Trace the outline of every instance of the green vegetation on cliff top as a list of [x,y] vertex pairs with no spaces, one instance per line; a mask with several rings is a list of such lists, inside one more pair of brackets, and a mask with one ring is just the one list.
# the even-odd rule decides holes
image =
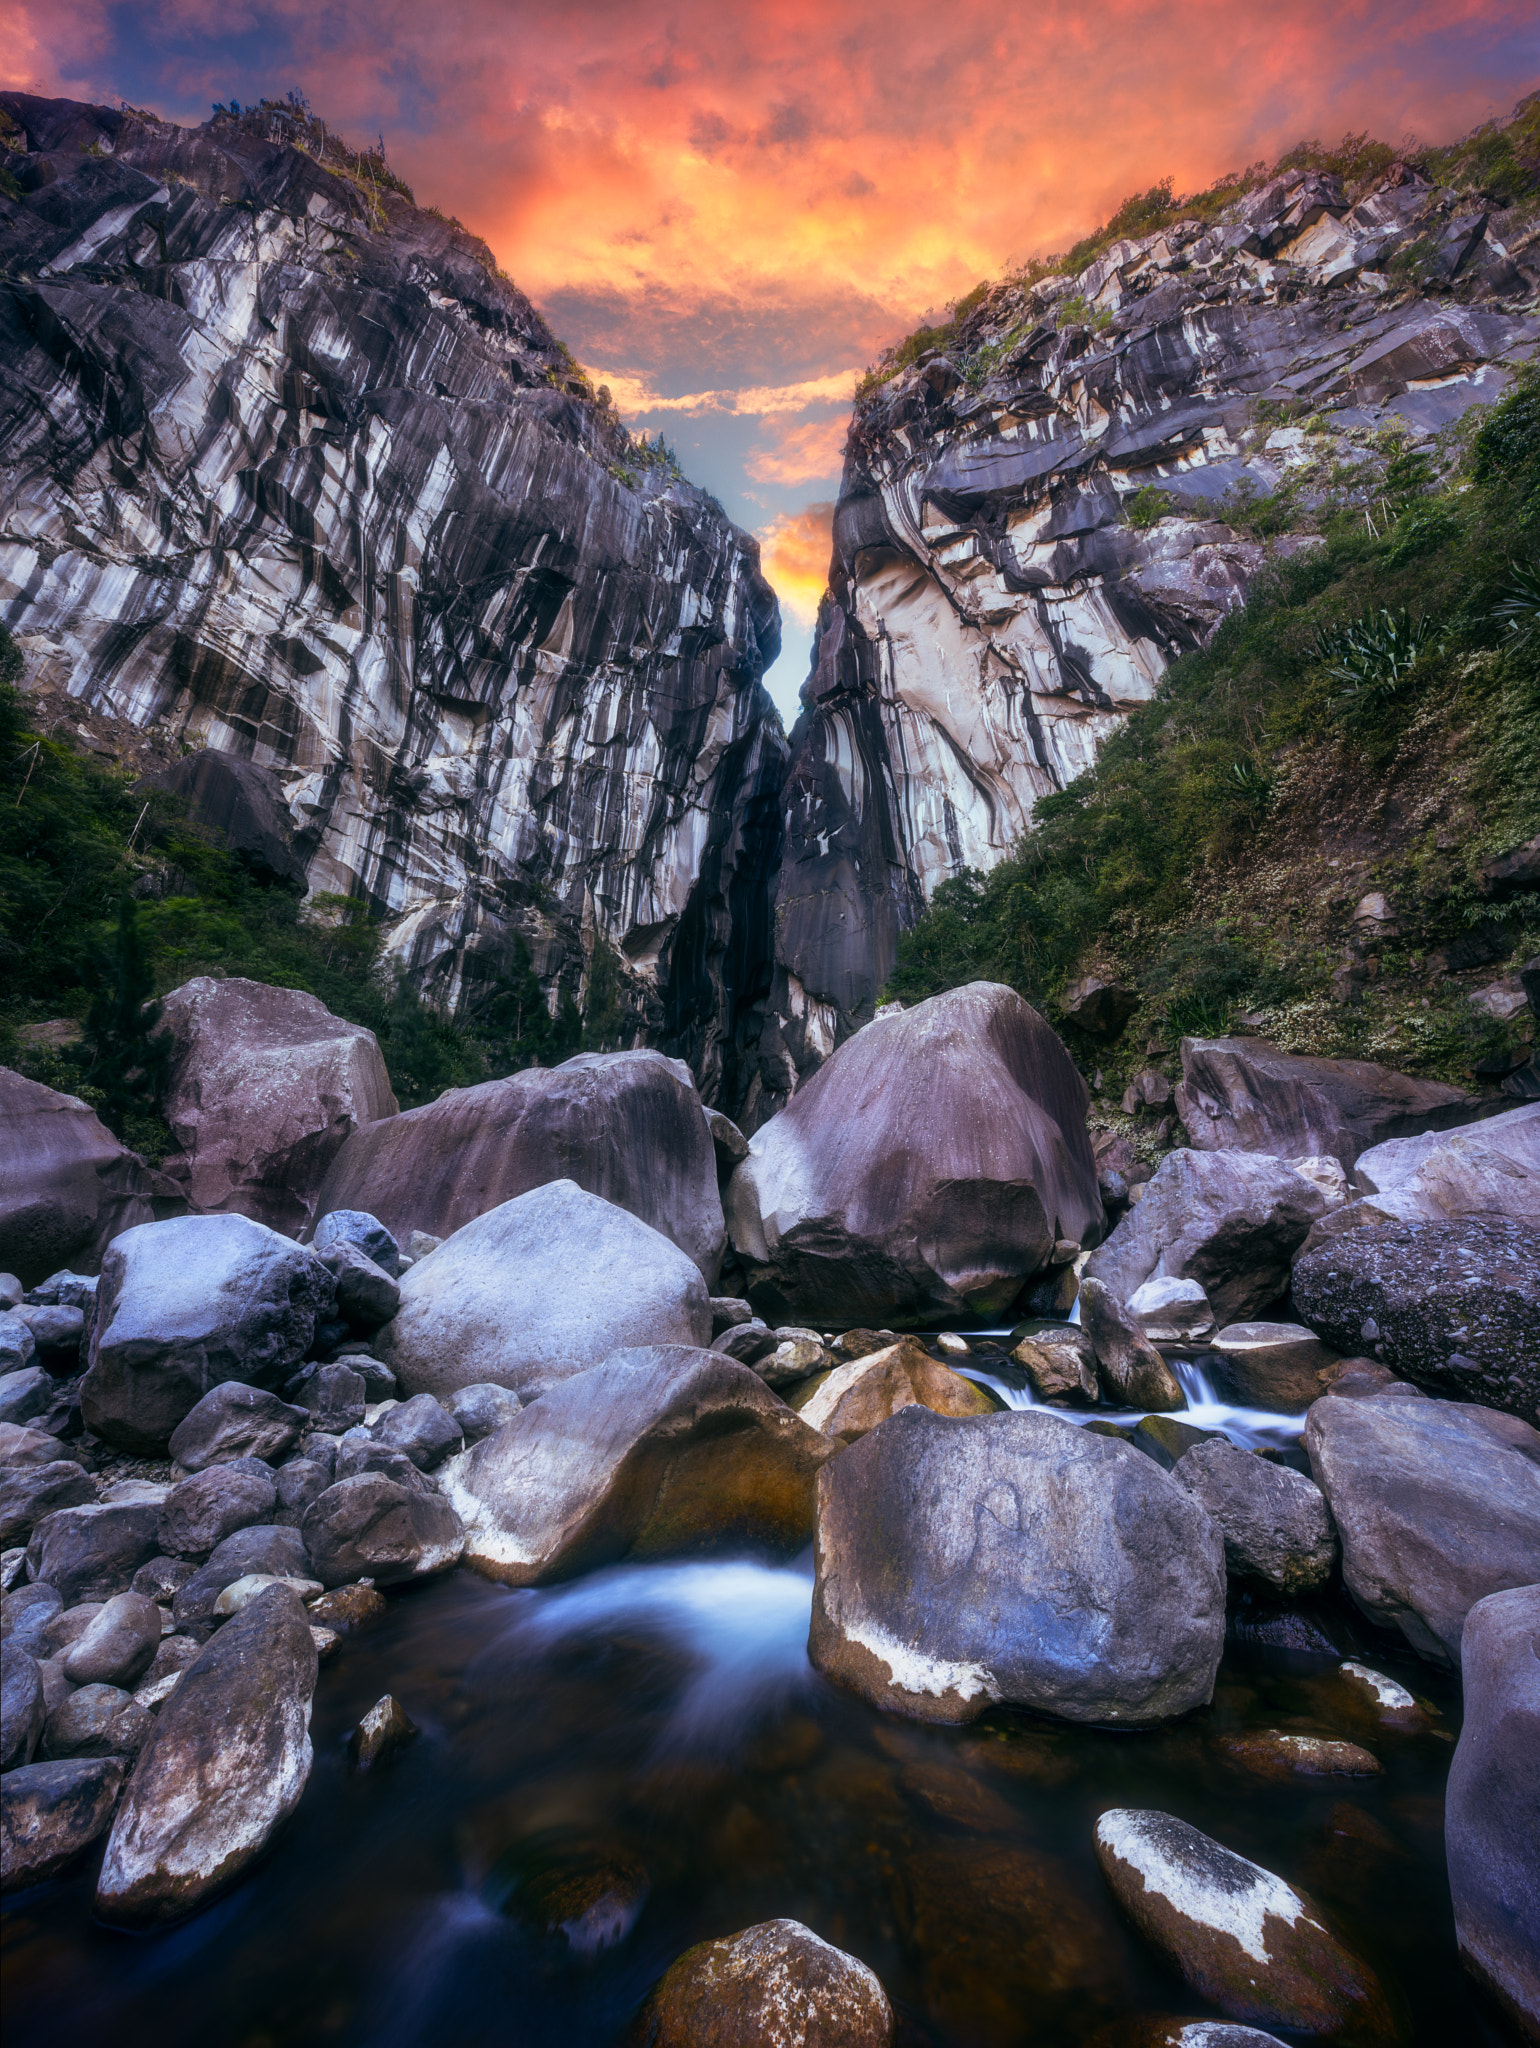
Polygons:
[[[1492,904],[1479,889],[1480,862],[1540,833],[1540,378],[1527,373],[1495,408],[1474,408],[1445,442],[1445,466],[1417,453],[1392,454],[1381,472],[1385,496],[1366,516],[1360,474],[1340,500],[1326,479],[1313,516],[1319,543],[1275,562],[1206,649],[1173,662],[1154,697],[1103,743],[1093,770],[1038,804],[1033,829],[1000,867],[943,882],[924,918],[902,938],[887,996],[912,1001],[977,977],[1007,982],[1047,1010],[1085,1060],[1114,1079],[1139,1064],[1152,1031],[1168,1043],[1257,1013],[1267,1034],[1292,1050],[1367,1057],[1464,1081],[1478,1060],[1517,1051],[1527,1022],[1500,1023],[1471,1004],[1468,987],[1437,973],[1428,955],[1476,929],[1521,960],[1540,946],[1540,904]],[[1066,1027],[1060,1000],[1071,979],[1093,970],[1139,988],[1144,1004],[1117,1049],[1099,1049]],[[1332,981],[1351,960],[1356,904],[1377,891],[1393,915],[1354,972],[1350,1000]],[[1289,524],[1310,523],[1296,502]]]

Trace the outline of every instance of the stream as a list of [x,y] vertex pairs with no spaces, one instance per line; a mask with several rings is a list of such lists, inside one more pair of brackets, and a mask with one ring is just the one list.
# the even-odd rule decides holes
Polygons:
[[[1141,1941],[1111,1902],[1091,1853],[1095,1818],[1113,1804],[1168,1809],[1312,1893],[1397,1995],[1406,2043],[1498,2045],[1460,1971],[1444,1874],[1441,1796],[1458,1724],[1459,1686],[1366,1624],[1340,1593],[1282,1611],[1239,1599],[1211,1707],[1155,1734],[1102,1733],[997,1709],[969,1728],[935,1728],[878,1714],[816,1675],[805,1656],[812,1552],[786,1567],[747,1557],[614,1567],[552,1589],[509,1591],[462,1570],[405,1595],[322,1670],[314,1707],[315,1766],[299,1810],[264,1862],[221,1901],[171,1932],[138,1938],[95,1926],[89,1908],[99,1850],[69,1878],[26,1895],[0,1922],[8,2048],[103,2037],[115,2048],[439,2048],[583,2048],[621,2042],[642,1996],[686,1946],[772,1917],[794,1917],[875,1968],[894,2005],[904,2048],[1078,2043],[1147,2014],[1218,2017]],[[1342,1736],[1371,1748],[1385,1767],[1375,1779],[1257,1778],[1225,1757],[1217,1737],[1263,1727]],[[384,1691],[396,1694],[423,1733],[393,1764],[361,1778],[347,1764],[349,1730]],[[1301,1419],[1228,1408],[1194,1365],[1182,1367],[1192,1422],[1256,1444],[1295,1441]],[[1438,1711],[1424,1733],[1392,1730],[1336,1669],[1349,1656],[1390,1674]],[[1031,1403],[980,1360],[966,1368],[1017,1407]]]

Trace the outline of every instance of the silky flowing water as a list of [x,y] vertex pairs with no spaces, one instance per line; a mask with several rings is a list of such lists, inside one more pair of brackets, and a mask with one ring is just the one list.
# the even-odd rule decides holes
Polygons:
[[[315,1767],[298,1813],[260,1866],[213,1908],[160,1936],[127,1937],[91,1923],[96,1852],[74,1876],[22,1898],[3,1917],[3,1984],[8,2048],[102,2039],[114,2048],[439,2048],[585,2048],[620,2041],[649,1986],[690,1943],[781,1915],[799,1919],[876,1969],[910,2048],[1078,2043],[1147,2014],[1215,2016],[1135,1934],[1111,1902],[1091,1853],[1093,1823],[1109,1805],[1170,1810],[1313,1894],[1394,1992],[1407,2044],[1497,2043],[1459,1970],[1444,1871],[1441,1798],[1458,1722],[1458,1686],[1370,1628],[1338,1594],[1284,1614],[1238,1601],[1212,1707],[1156,1734],[1101,1733],[998,1709],[967,1729],[934,1728],[878,1714],[813,1673],[806,1658],[811,1556],[784,1568],[749,1557],[613,1568],[556,1589],[511,1592],[462,1571],[391,1601],[389,1613],[322,1671],[314,1708]],[[1263,1727],[1344,1737],[1372,1749],[1385,1768],[1376,1779],[1261,1779],[1228,1759],[1219,1738]],[[348,1732],[382,1692],[397,1695],[423,1733],[393,1764],[361,1778],[347,1764]],[[1421,1734],[1391,1729],[1336,1667],[1354,1655],[1393,1676],[1438,1711]],[[1247,1440],[1288,1440],[1299,1420],[1228,1410],[1190,1367],[1191,1420]]]

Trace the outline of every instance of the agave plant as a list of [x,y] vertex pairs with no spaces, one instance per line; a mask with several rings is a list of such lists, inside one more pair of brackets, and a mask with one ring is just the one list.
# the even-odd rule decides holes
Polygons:
[[1510,646],[1523,647],[1540,628],[1540,564],[1511,563],[1509,582],[1499,602],[1493,608],[1489,618],[1508,632]]
[[1345,684],[1336,701],[1340,705],[1380,704],[1400,694],[1420,654],[1434,640],[1435,622],[1425,614],[1414,619],[1404,607],[1395,613],[1386,608],[1368,608],[1357,618],[1317,632],[1314,655],[1328,673]]

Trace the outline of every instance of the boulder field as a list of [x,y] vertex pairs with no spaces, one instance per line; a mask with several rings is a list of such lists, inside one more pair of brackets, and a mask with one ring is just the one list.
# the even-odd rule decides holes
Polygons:
[[[1529,2015],[1532,1852],[1521,1828],[1532,1708],[1532,1593],[1540,1581],[1540,1436],[1533,1427],[1529,1226],[1509,1211],[1460,1210],[1449,1188],[1533,1183],[1529,1117],[1383,1140],[1345,1163],[1318,1119],[1290,1135],[1321,1150],[1285,1158],[1242,1145],[1174,1151],[1115,1218],[1104,1207],[1085,1125],[1086,1087],[1045,1021],[1010,990],[980,983],[876,1020],[838,1047],[781,1113],[745,1140],[661,1054],[589,1055],[357,1126],[281,1231],[243,1211],[261,1177],[230,1178],[227,1208],[112,1224],[105,1197],[73,1255],[100,1271],[0,1276],[0,1503],[5,1533],[3,1847],[8,1888],[90,1868],[102,1922],[149,1931],[202,1908],[270,1849],[306,1792],[317,1674],[400,1598],[462,1567],[512,1588],[551,1588],[601,1568],[725,1554],[789,1560],[812,1545],[810,1666],[892,1725],[980,1723],[970,1743],[1022,1725],[1200,1737],[1223,1783],[1378,1782],[1384,1741],[1427,1734],[1432,1710],[1375,1662],[1337,1653],[1326,1715],[1236,1728],[1220,1668],[1228,1642],[1322,1643],[1320,1614],[1465,1679],[1468,1712],[1449,1787],[1449,1868],[1462,1956],[1496,2004]],[[1264,1869],[1173,1811],[1113,1808],[1095,1823],[1094,1851],[1115,1909],[1242,2038],[1256,2025],[1389,2043],[1402,2025],[1396,1996],[1315,1900],[1310,1871]],[[889,2042],[899,2023],[870,1967],[785,1918],[690,1947],[641,2000],[638,2039],[694,2040],[709,2009],[722,2039]],[[352,1729],[348,1767],[387,1786],[420,1728],[393,1688]],[[1262,1454],[1183,1415],[1190,1366],[1294,1443]],[[904,1893],[904,1914],[933,1915],[971,1875],[942,1859]],[[929,1766],[914,1794],[945,1819],[994,1810]],[[1052,1895],[997,1847],[988,1866],[1012,1899]]]

